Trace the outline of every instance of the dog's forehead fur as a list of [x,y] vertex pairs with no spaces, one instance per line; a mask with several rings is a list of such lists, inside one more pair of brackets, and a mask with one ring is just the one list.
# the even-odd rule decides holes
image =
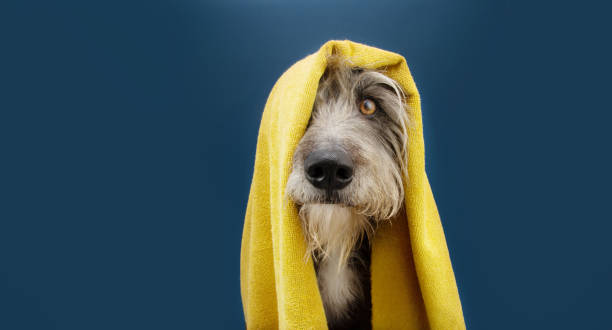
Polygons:
[[[381,72],[374,70],[367,70],[357,67],[351,67],[350,62],[339,56],[333,55],[328,58],[328,66],[321,79],[317,92],[309,127],[316,126],[335,126],[337,129],[329,129],[327,133],[338,132],[345,128],[351,127],[361,132],[362,138],[368,138],[380,139],[401,162],[406,145],[405,145],[407,118],[405,110],[404,95],[400,86]],[[326,139],[319,139],[319,143],[326,142],[340,144],[349,151],[362,142],[349,139],[334,139],[331,135]],[[370,99],[374,101],[378,110],[374,115],[366,116],[359,112],[359,103],[365,99]],[[360,158],[356,157],[355,161],[359,162]]]
[[360,101],[367,98],[373,99],[393,123],[401,126],[406,119],[404,108],[401,103],[405,96],[401,88],[396,82],[385,75],[382,71],[372,70],[368,70],[358,67],[352,67],[349,61],[341,56],[333,55],[328,58],[328,65],[320,81],[313,109],[315,113],[324,103],[345,103],[356,110]]

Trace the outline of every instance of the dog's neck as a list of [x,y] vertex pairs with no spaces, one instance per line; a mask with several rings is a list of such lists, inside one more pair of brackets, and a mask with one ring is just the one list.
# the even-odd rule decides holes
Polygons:
[[357,250],[365,235],[373,234],[373,228],[368,218],[355,212],[352,208],[335,204],[308,204],[301,207],[300,213],[304,226],[310,252],[316,262],[317,278],[321,296],[328,321],[333,322],[348,318],[353,305],[364,298],[368,292],[364,292],[361,270],[369,265],[364,265]]

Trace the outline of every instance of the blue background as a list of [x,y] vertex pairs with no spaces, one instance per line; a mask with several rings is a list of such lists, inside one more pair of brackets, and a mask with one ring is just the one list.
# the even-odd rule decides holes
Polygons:
[[283,71],[330,39],[350,39],[404,54],[422,95],[428,172],[444,225],[469,329],[610,329],[612,284],[610,193],[611,179],[610,134],[610,9],[584,2],[448,1],[274,1],[4,1],[0,7],[0,329],[238,329],[244,327],[239,288],[239,255],[243,217],[249,190],[260,115],[271,87]]

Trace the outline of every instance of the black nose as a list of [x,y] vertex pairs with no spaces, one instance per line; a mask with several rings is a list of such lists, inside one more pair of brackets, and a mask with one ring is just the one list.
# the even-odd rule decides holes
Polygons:
[[353,174],[353,163],[348,153],[338,148],[330,149],[318,150],[310,153],[306,158],[304,164],[307,179],[317,188],[324,189],[329,191],[342,189],[351,182]]

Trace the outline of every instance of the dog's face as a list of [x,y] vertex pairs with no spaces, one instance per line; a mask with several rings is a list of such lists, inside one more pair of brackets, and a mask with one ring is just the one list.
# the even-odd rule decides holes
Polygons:
[[297,205],[322,204],[336,204],[352,208],[358,214],[378,220],[394,217],[403,204],[403,187],[402,178],[406,163],[407,129],[408,121],[403,91],[397,83],[380,72],[349,67],[343,59],[331,58],[326,71],[321,79],[309,125],[297,147],[292,160],[292,169],[286,189],[288,195]]

